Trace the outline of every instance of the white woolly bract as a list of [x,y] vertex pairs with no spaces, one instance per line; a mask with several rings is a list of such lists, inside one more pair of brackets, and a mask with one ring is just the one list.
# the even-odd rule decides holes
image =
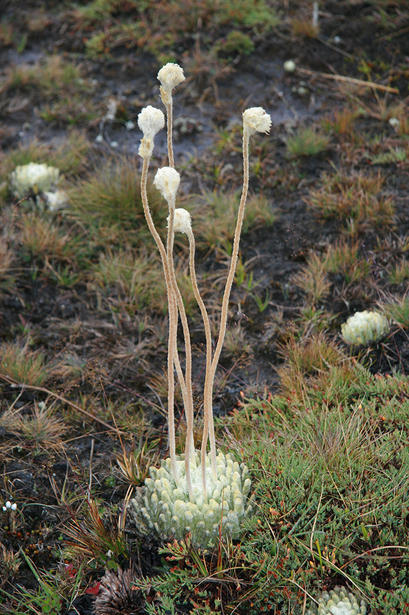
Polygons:
[[[186,209],[182,208],[176,208],[174,212],[174,232],[179,232],[187,234],[191,231],[191,218],[190,214]],[[168,221],[169,223],[169,216]]]
[[25,165],[19,166],[10,174],[10,181],[11,189],[15,196],[20,199],[27,195],[31,191],[42,192],[49,191],[56,186],[59,180],[59,170],[46,164],[30,163]]
[[318,601],[318,607],[315,607],[307,611],[307,615],[366,615],[367,611],[366,605],[363,600],[358,601],[356,596],[342,587],[337,587],[329,592],[323,592]]
[[341,327],[342,336],[345,342],[352,345],[367,345],[380,339],[388,333],[390,326],[386,317],[378,312],[366,310],[361,312],[357,312],[346,321]]
[[149,105],[141,110],[141,111],[138,115],[138,125],[140,129],[143,133],[145,139],[153,140],[156,134],[164,127],[165,123],[165,117],[162,111]]
[[169,203],[174,203],[176,195],[180,182],[180,175],[174,168],[170,167],[162,167],[157,171],[153,182],[155,186],[166,200]]
[[243,125],[245,130],[250,136],[258,132],[265,133],[269,133],[271,126],[271,119],[269,114],[261,107],[255,107],[247,109],[243,113]]
[[233,460],[231,456],[218,453],[216,459],[217,477],[214,478],[209,455],[205,462],[207,497],[205,499],[202,484],[202,471],[200,461],[200,453],[196,452],[191,457],[190,471],[192,486],[192,499],[190,499],[187,487],[184,456],[178,457],[176,463],[177,481],[172,474],[170,458],[163,460],[160,468],[150,468],[150,477],[145,480],[145,486],[139,496],[131,501],[131,511],[138,519],[144,521],[162,540],[183,539],[190,531],[193,544],[204,547],[217,543],[220,526],[223,534],[234,538],[240,535],[241,520],[248,514],[251,508],[247,497],[251,486],[247,467]]
[[158,71],[157,77],[161,84],[164,90],[170,93],[176,86],[185,80],[183,69],[178,64],[174,63],[167,63]]

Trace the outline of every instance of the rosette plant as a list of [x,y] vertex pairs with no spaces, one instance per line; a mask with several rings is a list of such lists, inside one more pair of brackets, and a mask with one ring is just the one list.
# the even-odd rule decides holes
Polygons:
[[390,331],[390,326],[386,317],[380,312],[366,310],[361,312],[357,312],[352,316],[348,318],[346,322],[341,327],[342,337],[346,343],[355,346],[364,345],[368,345],[376,342],[383,338]]
[[[158,73],[161,99],[166,110],[168,165],[155,172],[154,184],[168,205],[168,219],[166,245],[162,241],[151,216],[147,192],[148,172],[156,134],[165,126],[165,117],[161,110],[148,106],[138,115],[138,126],[144,134],[138,151],[142,159],[141,194],[146,221],[160,254],[166,284],[169,322],[167,371],[168,383],[167,415],[168,421],[169,457],[163,461],[160,468],[152,468],[143,488],[131,503],[131,511],[162,539],[182,538],[190,531],[193,543],[204,547],[217,541],[219,530],[233,538],[239,535],[241,521],[250,509],[249,493],[251,485],[247,468],[228,455],[216,451],[212,401],[215,375],[226,332],[229,300],[238,258],[239,246],[249,183],[249,141],[256,132],[268,133],[271,125],[270,116],[260,107],[246,109],[243,114],[243,183],[236,224],[231,259],[222,301],[218,338],[213,350],[210,322],[197,280],[195,265],[195,240],[190,213],[184,209],[175,207],[180,178],[174,163],[172,131],[173,115],[173,89],[185,79],[183,70],[178,64],[168,63]],[[189,327],[182,296],[176,278],[173,254],[174,236],[176,232],[185,234],[189,247],[189,270],[193,291],[202,316],[206,341],[206,368],[203,389],[203,429],[201,451],[196,449],[194,439],[194,415],[192,385],[192,355]],[[175,376],[181,389],[186,421],[186,439],[184,453],[178,456],[176,452],[175,423],[174,414]],[[177,332],[180,321],[182,329],[185,348],[185,364],[182,370],[177,344]]]
[[17,198],[22,199],[26,197],[31,191],[35,196],[40,192],[46,192],[54,189],[60,178],[58,169],[49,165],[32,162],[18,167],[10,174],[10,186],[13,193]]
[[318,601],[317,607],[311,610],[307,611],[307,615],[367,615],[367,607],[364,600],[360,600],[353,594],[343,587],[336,587],[329,592],[323,592]]

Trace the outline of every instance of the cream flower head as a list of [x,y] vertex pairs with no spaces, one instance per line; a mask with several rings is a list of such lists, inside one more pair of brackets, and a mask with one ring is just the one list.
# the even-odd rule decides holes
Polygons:
[[[174,231],[177,232],[188,234],[191,232],[191,218],[190,214],[186,209],[182,208],[176,208],[174,212]],[[168,224],[169,222],[169,216],[168,218]]]
[[143,133],[143,137],[139,149],[139,155],[143,158],[148,157],[152,154],[153,148],[154,138],[159,131],[165,126],[165,118],[162,111],[149,105],[141,110],[138,116],[138,126]]
[[144,137],[152,140],[160,129],[164,128],[165,122],[165,118],[163,112],[159,109],[152,107],[150,105],[142,109],[138,116],[138,125],[143,133]]
[[244,131],[250,136],[258,132],[265,133],[269,133],[271,126],[271,118],[262,107],[255,107],[247,109],[243,112],[243,123]]
[[166,63],[159,71],[157,77],[161,84],[161,93],[162,99],[164,98],[168,101],[173,89],[179,84],[185,80],[183,69],[179,65],[175,63]]
[[176,197],[176,193],[178,189],[180,182],[180,175],[174,168],[168,167],[161,167],[156,173],[154,180],[154,186],[158,189],[169,205],[173,205]]

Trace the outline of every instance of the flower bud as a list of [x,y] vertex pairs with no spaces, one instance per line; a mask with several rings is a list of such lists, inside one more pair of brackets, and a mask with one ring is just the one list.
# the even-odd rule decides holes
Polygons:
[[[178,232],[188,234],[191,232],[191,218],[190,214],[186,209],[182,208],[176,208],[174,212],[174,232]],[[168,224],[169,222],[169,216],[168,218]]]
[[138,125],[143,134],[143,138],[142,138],[138,153],[143,158],[147,158],[152,154],[153,148],[154,136],[165,126],[165,118],[162,111],[149,105],[141,110],[138,116]]
[[168,167],[161,167],[157,172],[154,179],[154,186],[158,189],[169,205],[174,204],[176,193],[178,189],[180,182],[180,175],[174,168]]
[[168,63],[159,70],[157,77],[161,84],[161,88],[160,89],[162,100],[165,104],[169,102],[171,97],[172,91],[176,86],[185,80],[183,70],[178,64],[174,63]]
[[153,139],[157,133],[164,127],[165,123],[165,118],[163,112],[159,109],[153,107],[149,105],[143,109],[138,115],[138,125],[140,129],[143,133],[144,137],[148,139]]
[[244,131],[250,136],[258,132],[265,133],[269,133],[271,125],[271,119],[269,115],[265,111],[262,107],[255,107],[247,109],[243,112],[243,121]]

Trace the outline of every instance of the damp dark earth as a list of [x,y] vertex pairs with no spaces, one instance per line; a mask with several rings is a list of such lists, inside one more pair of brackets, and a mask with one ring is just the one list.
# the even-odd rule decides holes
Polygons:
[[[402,615],[409,612],[409,7],[406,0],[234,0],[143,0],[43,1],[0,0],[0,614],[100,615],[141,614]],[[150,104],[164,112],[157,73],[168,62],[182,66],[185,78],[173,91],[173,135],[175,166],[181,177],[175,206],[190,211],[196,244],[197,281],[208,312],[214,351],[220,327],[222,299],[231,258],[243,179],[243,111],[261,106],[271,118],[271,131],[250,138],[249,188],[235,274],[227,314],[227,328],[212,395],[217,450],[244,467],[252,483],[237,531],[229,535],[223,517],[208,544],[198,543],[193,529],[159,532],[142,513],[145,481],[170,456],[168,432],[168,298],[160,256],[145,220],[142,200],[139,113]],[[194,444],[200,450],[205,410],[206,335],[189,273],[189,245],[183,233],[175,234],[174,266],[190,329],[193,363]],[[152,182],[158,169],[169,164],[166,128],[157,134],[148,172],[147,191],[154,224],[166,245],[168,205]],[[188,428],[182,391],[175,387],[175,451],[183,456]],[[182,371],[188,361],[181,325],[176,339]],[[41,179],[47,165],[51,180]]]

